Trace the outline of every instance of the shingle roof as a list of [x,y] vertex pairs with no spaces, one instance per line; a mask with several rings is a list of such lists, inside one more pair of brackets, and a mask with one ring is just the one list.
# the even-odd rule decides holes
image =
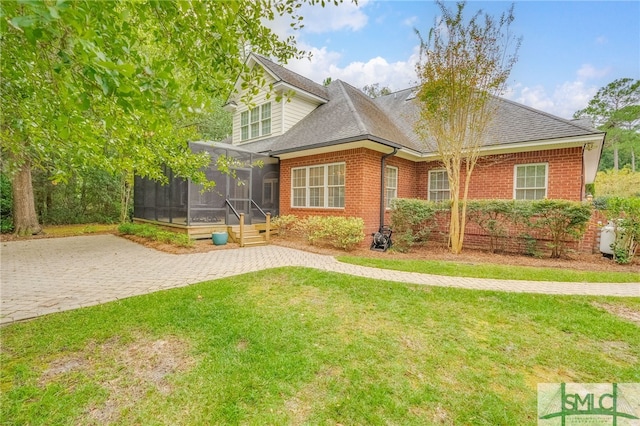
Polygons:
[[[256,55],[262,64],[283,81],[328,100],[305,117],[283,135],[243,145],[258,152],[286,153],[362,140],[370,140],[389,146],[409,149],[424,154],[433,152],[416,134],[414,127],[419,111],[420,103],[415,97],[416,88],[410,88],[373,99],[358,89],[340,80],[333,81],[328,87],[321,86],[266,59]],[[485,146],[493,146],[603,134],[582,121],[568,120],[501,98],[493,98],[497,108],[497,115],[489,127]]]
[[277,77],[279,80],[304,91],[326,100],[328,100],[327,91],[325,87],[316,83],[309,79],[287,69],[282,66],[277,64],[263,56],[253,53],[252,56],[264,67]]

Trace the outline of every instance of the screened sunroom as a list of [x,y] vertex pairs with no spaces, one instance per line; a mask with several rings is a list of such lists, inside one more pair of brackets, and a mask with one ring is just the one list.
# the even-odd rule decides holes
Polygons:
[[[279,166],[278,159],[254,153],[232,145],[215,142],[190,142],[189,146],[195,152],[207,151],[212,160],[206,171],[207,178],[216,182],[216,187],[203,191],[203,186],[174,175],[168,167],[164,169],[169,184],[164,184],[145,178],[135,176],[134,187],[134,220],[155,222],[161,225],[190,228],[205,227],[209,229],[239,224],[241,213],[245,224],[265,223],[267,212],[274,216],[278,214],[278,190]],[[222,156],[233,159],[230,173],[224,173],[218,170],[216,160]]]

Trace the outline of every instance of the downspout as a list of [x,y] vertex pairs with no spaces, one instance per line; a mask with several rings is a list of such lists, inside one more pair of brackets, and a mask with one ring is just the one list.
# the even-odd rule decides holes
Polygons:
[[379,230],[384,226],[385,202],[385,168],[386,170],[385,164],[387,158],[393,156],[398,152],[398,148],[394,147],[393,152],[383,155],[381,159],[381,176],[380,199],[380,219]]

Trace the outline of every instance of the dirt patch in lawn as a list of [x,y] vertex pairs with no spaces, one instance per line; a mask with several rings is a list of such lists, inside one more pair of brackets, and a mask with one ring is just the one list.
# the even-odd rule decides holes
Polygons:
[[145,336],[137,336],[131,343],[124,343],[118,338],[112,339],[100,344],[90,343],[84,350],[52,361],[40,377],[39,383],[42,387],[52,383],[77,380],[78,374],[101,386],[106,392],[107,396],[103,402],[91,404],[85,411],[86,418],[90,423],[109,424],[118,421],[124,411],[133,408],[140,401],[147,397],[151,390],[163,395],[170,395],[173,391],[173,386],[168,376],[190,370],[195,364],[195,359],[189,355],[190,344],[174,336],[166,336],[160,339],[152,340]]
[[630,321],[640,326],[640,311],[632,309],[632,308],[627,306],[618,304],[614,304],[600,303],[594,302],[593,306],[603,309],[611,314],[619,317],[625,320]]

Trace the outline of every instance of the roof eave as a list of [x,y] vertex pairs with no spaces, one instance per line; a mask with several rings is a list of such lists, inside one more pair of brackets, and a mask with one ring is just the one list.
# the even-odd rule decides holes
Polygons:
[[293,158],[312,155],[334,151],[338,151],[335,148],[342,145],[341,150],[351,149],[361,147],[366,147],[374,149],[374,146],[395,148],[402,149],[402,145],[371,135],[360,135],[333,141],[323,142],[302,147],[291,148],[271,151],[269,155],[282,159]]
[[292,85],[281,80],[273,85],[274,90],[281,90],[283,94],[289,90],[293,91],[296,95],[321,104],[324,104],[328,102],[328,99],[315,95],[298,87]]

